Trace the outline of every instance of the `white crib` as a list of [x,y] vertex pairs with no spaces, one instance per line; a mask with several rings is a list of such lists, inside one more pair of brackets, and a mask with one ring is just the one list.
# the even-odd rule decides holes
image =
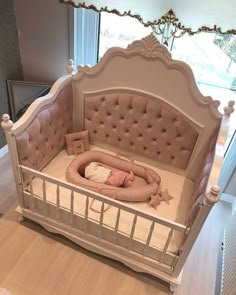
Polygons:
[[[217,184],[222,162],[224,142],[227,134],[229,117],[233,109],[233,101],[226,107],[224,117],[218,111],[219,102],[203,96],[198,89],[191,70],[187,64],[172,59],[166,47],[160,44],[152,34],[139,41],[135,41],[125,49],[117,48],[109,49],[99,63],[93,67],[79,67],[78,73],[65,75],[54,84],[49,94],[36,100],[29,108],[20,120],[13,124],[7,115],[3,115],[2,127],[4,128],[9,148],[16,185],[18,198],[23,217],[28,218],[40,224],[49,231],[61,234],[87,249],[122,262],[136,271],[148,273],[170,283],[170,287],[173,292],[180,282],[183,266],[200,231],[212,207],[219,199],[220,190]],[[183,206],[185,211],[171,218],[150,208],[146,211],[137,205],[119,201],[82,187],[77,186],[66,181],[62,167],[71,161],[74,156],[66,156],[64,134],[89,129],[91,149],[99,149],[115,155],[120,154],[127,158],[159,170],[160,175],[166,173],[166,185],[171,188],[173,184],[179,183],[178,179],[183,179],[183,185],[180,189],[177,209]],[[162,151],[156,154],[159,145],[153,143],[153,134],[164,133],[158,137],[165,143]],[[92,198],[100,204],[100,214],[92,215],[90,208]],[[154,110],[161,109],[162,121],[153,118]],[[182,135],[181,144],[185,147],[182,152],[175,148]],[[168,185],[168,179],[172,179],[169,172],[178,178]],[[113,208],[105,213],[103,209],[109,205]],[[140,141],[138,131],[142,131],[143,142]],[[114,108],[107,112],[110,104],[114,104]],[[111,127],[114,122],[118,133]],[[136,114],[140,111],[139,117],[135,119]],[[162,128],[168,125],[168,131]],[[145,233],[141,236],[142,228]],[[174,195],[176,189],[172,187]],[[139,110],[141,103],[143,108]]]

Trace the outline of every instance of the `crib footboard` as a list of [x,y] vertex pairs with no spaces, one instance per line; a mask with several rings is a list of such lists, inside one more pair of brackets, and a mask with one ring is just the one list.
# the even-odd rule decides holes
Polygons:
[[[26,173],[29,181],[23,185],[22,214],[26,217],[39,223],[48,230],[53,232],[60,233],[83,247],[122,262],[136,271],[145,272],[160,278],[168,282],[172,282],[177,283],[178,278],[171,275],[179,258],[178,248],[176,251],[170,251],[172,240],[176,239],[176,235],[179,235],[179,243],[184,238],[186,227],[182,225],[145,213],[123,203],[57,179],[48,176],[42,173],[24,166],[18,166],[20,173],[25,177]],[[153,240],[154,230],[156,236],[159,227],[165,227],[167,232],[163,247],[159,247],[152,242]],[[136,234],[139,220],[145,220],[149,222],[148,231],[144,239],[138,238]],[[94,220],[89,214],[91,201],[92,199],[101,203],[101,210],[98,215],[98,219]],[[110,206],[116,210],[113,223],[108,225],[105,221],[106,207]],[[121,228],[121,222],[124,212],[129,215],[131,221],[129,231],[124,232]],[[34,186],[36,179],[41,181],[42,187],[42,194],[40,197],[35,191]],[[49,198],[47,186],[50,184],[55,186],[55,192],[54,201]],[[65,191],[67,192],[68,205],[62,203],[65,198]]]

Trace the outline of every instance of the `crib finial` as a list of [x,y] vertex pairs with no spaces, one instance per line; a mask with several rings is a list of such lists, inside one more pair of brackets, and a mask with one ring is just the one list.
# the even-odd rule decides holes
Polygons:
[[225,107],[224,108],[224,115],[228,117],[230,117],[231,113],[235,112],[234,111],[234,106],[235,102],[232,100],[231,100],[227,103],[229,104]]
[[216,185],[213,185],[209,193],[207,195],[206,193],[205,202],[208,205],[213,205],[219,201],[220,200],[219,195],[220,191],[220,187]]
[[69,58],[67,66],[67,70],[68,74],[72,74],[74,70],[74,62],[71,58],[70,60]]
[[2,120],[1,124],[2,128],[6,131],[8,131],[12,128],[13,124],[14,123],[10,120],[10,116],[7,114],[3,114],[2,116]]

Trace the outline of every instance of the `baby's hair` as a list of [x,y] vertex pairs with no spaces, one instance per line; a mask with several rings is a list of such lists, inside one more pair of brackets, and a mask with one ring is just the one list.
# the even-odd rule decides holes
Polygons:
[[84,164],[82,165],[78,168],[78,172],[83,178],[85,175],[85,169],[88,164]]

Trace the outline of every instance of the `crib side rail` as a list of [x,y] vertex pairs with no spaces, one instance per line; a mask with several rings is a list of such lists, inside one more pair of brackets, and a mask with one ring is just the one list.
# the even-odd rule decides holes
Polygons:
[[213,155],[210,170],[208,175],[207,169],[204,169],[210,164],[206,161],[203,171],[202,183],[199,183],[199,190],[194,200],[196,205],[195,209],[196,213],[193,210],[193,214],[189,224],[189,234],[185,236],[186,240],[181,251],[180,257],[176,263],[175,268],[173,274],[177,276],[181,271],[186,260],[209,214],[213,207],[219,200],[219,196],[221,188],[217,184],[219,183],[219,179],[222,167],[224,155],[224,146],[226,141],[230,123],[230,114],[234,111],[233,106],[234,104],[231,100],[228,105],[225,109],[225,113],[222,119],[221,125],[217,139],[215,149],[215,154],[213,150],[208,153]]
[[72,75],[65,75],[61,77],[53,84],[53,85],[50,90],[49,93],[33,101],[33,102],[26,111],[21,118],[18,119],[14,124],[11,129],[11,133],[15,135],[16,137],[24,131],[30,124],[37,114],[48,106],[55,102],[60,92],[61,91],[70,83],[72,79]]
[[[18,168],[21,174],[27,174],[27,180],[30,175],[30,180],[28,184],[23,185],[23,210],[32,210],[32,212],[37,212],[37,207],[35,203],[38,196],[34,194],[33,179],[37,177],[42,180],[42,196],[41,200],[43,203],[44,209],[42,214],[45,219],[50,218],[48,210],[47,191],[45,183],[47,182],[56,185],[56,201],[54,205],[56,212],[55,219],[58,223],[62,222],[61,203],[61,197],[60,190],[63,188],[70,191],[70,205],[67,209],[69,216],[71,227],[75,226],[76,222],[73,221],[76,217],[74,205],[74,196],[76,192],[86,197],[85,207],[83,217],[83,226],[82,231],[86,234],[90,234],[89,227],[90,220],[88,216],[89,208],[89,198],[95,199],[101,202],[102,205],[99,220],[97,223],[96,236],[99,241],[105,239],[103,234],[106,230],[106,226],[104,223],[104,208],[107,206],[112,206],[117,208],[117,212],[114,229],[112,228],[113,239],[108,241],[117,247],[117,241],[125,238],[126,242],[125,251],[130,255],[136,255],[136,258],[143,260],[151,265],[154,263],[156,265],[167,273],[173,273],[173,266],[178,258],[178,252],[172,253],[168,249],[175,231],[176,232],[184,237],[186,229],[185,226],[154,215],[155,214],[149,214],[118,201],[66,182],[46,175],[42,173],[21,165],[19,165]],[[154,227],[158,227],[163,226],[167,227],[169,232],[168,233],[162,249],[156,249],[155,256],[153,253],[151,261],[150,258],[150,253],[154,251],[151,245],[151,243]],[[138,253],[135,253],[137,247],[136,242],[135,232],[138,218],[143,218],[150,221],[150,227],[145,240],[142,243],[144,244],[138,246]],[[122,210],[132,214],[133,221],[132,221],[130,233],[124,237],[121,238],[119,228],[120,218]],[[25,196],[31,196],[29,205],[25,207],[24,200]]]
[[207,190],[210,191],[211,187],[216,184],[219,184],[222,193],[222,179],[224,175],[221,176],[225,150],[225,146],[230,126],[231,123],[230,116],[234,111],[234,101],[229,101],[228,105],[224,109],[225,112],[223,117],[222,118],[221,126],[219,132],[219,133],[216,144],[215,155],[213,161],[212,169],[209,177],[208,186]]
[[44,180],[57,185],[68,189],[78,193],[84,194],[97,200],[101,202],[104,202],[109,205],[113,206],[118,207],[122,210],[124,210],[134,214],[136,214],[141,217],[146,218],[150,220],[158,223],[162,225],[167,226],[174,229],[180,231],[178,232],[183,232],[186,230],[186,226],[177,223],[173,221],[170,221],[164,218],[153,215],[155,214],[146,213],[136,208],[137,209],[135,209],[127,204],[125,204],[117,200],[115,200],[97,193],[64,181],[55,178],[22,165],[18,165],[18,168],[20,168],[22,172],[31,175],[31,177],[38,177]]

